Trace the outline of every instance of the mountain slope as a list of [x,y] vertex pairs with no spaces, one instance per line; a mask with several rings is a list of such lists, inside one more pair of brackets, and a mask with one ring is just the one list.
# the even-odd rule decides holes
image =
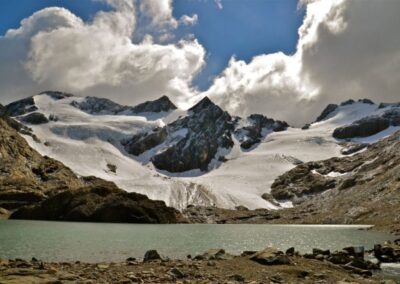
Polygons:
[[[292,223],[338,223],[373,224],[383,228],[400,232],[399,220],[400,210],[400,130],[390,136],[370,146],[364,151],[355,155],[307,163],[299,166],[279,177],[272,186],[272,194],[278,199],[287,199],[296,200],[299,205],[292,209],[282,212],[280,221]],[[322,185],[330,183],[329,187],[321,187],[313,192],[309,189],[316,188],[316,184]]]
[[152,223],[174,223],[180,221],[180,215],[175,209],[166,207],[164,202],[149,200],[146,196],[134,193],[126,193],[118,188],[114,184],[94,177],[86,178],[79,178],[69,169],[60,162],[46,156],[42,156],[30,147],[26,141],[19,134],[14,126],[19,124],[2,113],[0,121],[0,207],[13,211],[10,218],[23,219],[93,221],[102,222],[106,221]]
[[[188,111],[174,110],[159,113],[149,112],[140,115],[114,111],[115,103],[109,104],[99,112],[92,114],[76,107],[74,102],[87,102],[87,98],[68,96],[54,98],[53,92],[34,96],[33,101],[36,109],[32,112],[17,116],[24,124],[30,127],[42,143],[35,142],[31,137],[25,136],[30,145],[43,154],[61,161],[78,174],[84,176],[92,175],[114,182],[120,187],[130,192],[144,193],[152,199],[163,200],[169,205],[182,210],[188,205],[213,206],[232,209],[241,204],[251,209],[260,208],[279,208],[292,206],[292,200],[280,200],[278,205],[271,194],[271,186],[276,178],[302,163],[336,157],[362,150],[366,144],[372,143],[394,132],[400,127],[393,125],[380,132],[370,136],[339,139],[332,137],[335,129],[351,124],[365,117],[379,115],[390,109],[398,109],[396,105],[377,105],[368,100],[350,101],[327,108],[315,122],[302,129],[289,127],[285,122],[277,121],[261,115],[252,115],[246,118],[233,117],[205,98]],[[49,121],[41,124],[31,124],[22,118],[31,113],[41,113]]]

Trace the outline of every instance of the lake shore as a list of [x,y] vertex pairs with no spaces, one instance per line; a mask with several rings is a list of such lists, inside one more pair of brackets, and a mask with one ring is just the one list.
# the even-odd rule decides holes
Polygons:
[[[397,283],[391,280],[383,279],[380,275],[376,274],[372,263],[355,259],[350,248],[341,252],[333,253],[322,250],[315,250],[311,253],[302,255],[296,252],[294,248],[283,253],[271,248],[258,252],[243,252],[239,257],[229,254],[222,250],[210,250],[201,255],[195,256],[188,256],[185,260],[163,258],[155,251],[148,251],[142,259],[129,258],[124,262],[113,263],[109,262],[96,263],[68,262],[47,263],[33,258],[30,262],[19,259],[13,260],[0,260],[0,283],[8,284],[19,283],[118,283],[255,283],[384,283]],[[339,264],[350,260],[349,264]]]

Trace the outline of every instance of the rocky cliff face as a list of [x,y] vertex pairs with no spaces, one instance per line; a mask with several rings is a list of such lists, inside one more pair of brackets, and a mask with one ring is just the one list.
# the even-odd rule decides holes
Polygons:
[[156,150],[154,154],[150,159],[156,168],[172,172],[182,172],[194,169],[199,169],[203,171],[207,171],[210,163],[213,159],[220,161],[224,161],[224,153],[228,152],[234,145],[233,136],[234,134],[243,149],[248,149],[254,145],[261,142],[261,139],[269,132],[285,130],[288,126],[286,122],[272,120],[262,115],[251,115],[247,119],[233,118],[226,112],[216,105],[206,97],[189,110],[187,116],[178,119],[162,128],[156,128],[149,132],[140,133],[136,135],[129,140],[123,142],[125,149],[130,153],[137,156],[152,149]]
[[140,154],[157,146],[161,148],[151,159],[152,163],[159,169],[171,172],[181,172],[194,169],[206,170],[210,162],[215,156],[220,148],[224,149],[228,149],[233,146],[231,134],[234,127],[231,116],[213,103],[207,97],[188,110],[188,115],[173,122],[162,128],[155,129],[149,133],[141,133],[135,136],[124,144],[128,152],[136,155]]
[[237,122],[243,126],[237,126],[234,132],[236,137],[240,143],[241,149],[249,149],[260,142],[268,133],[273,132],[277,132],[286,130],[289,125],[286,122],[272,119],[267,117],[260,114],[252,114],[246,119],[236,118]]
[[160,223],[174,223],[179,221],[180,215],[175,209],[167,207],[164,202],[150,200],[144,195],[127,193],[118,188],[112,183],[95,178],[79,178],[68,168],[61,163],[51,158],[42,156],[30,147],[17,131],[19,124],[4,114],[0,118],[0,207],[14,211],[10,218],[27,219],[58,220],[121,222]]
[[400,209],[398,205],[400,201],[400,132],[397,132],[389,137],[369,146],[365,151],[355,155],[339,158],[334,158],[322,161],[306,163],[295,168],[276,179],[272,187],[272,195],[278,200],[291,200],[300,204],[296,208],[281,212],[281,217],[307,223],[358,223],[373,224],[400,230],[399,223]]

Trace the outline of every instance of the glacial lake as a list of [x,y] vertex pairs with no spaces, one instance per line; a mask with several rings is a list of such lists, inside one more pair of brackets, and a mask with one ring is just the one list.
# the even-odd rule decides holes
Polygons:
[[210,225],[204,224],[158,225],[120,224],[59,222],[1,220],[0,224],[0,258],[18,258],[29,259],[33,257],[46,261],[74,261],[78,260],[88,262],[115,261],[123,261],[129,257],[142,258],[145,252],[150,249],[156,249],[163,255],[173,258],[185,258],[187,254],[195,255],[203,252],[211,248],[222,248],[231,253],[238,254],[245,250],[258,250],[271,246],[284,250],[292,246],[301,252],[311,252],[312,248],[319,248],[335,250],[352,245],[363,245],[367,249],[372,248],[374,244],[395,239],[392,235],[365,229],[370,226],[346,225]]

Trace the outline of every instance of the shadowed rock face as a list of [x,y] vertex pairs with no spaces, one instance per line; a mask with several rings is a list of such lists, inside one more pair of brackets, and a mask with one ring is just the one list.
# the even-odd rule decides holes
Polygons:
[[376,116],[370,116],[372,117],[367,117],[359,120],[350,125],[345,126],[341,127],[335,129],[333,133],[333,137],[340,139],[345,139],[357,137],[367,137],[373,135],[382,131],[386,129],[390,126],[390,121],[382,117]]
[[320,115],[320,116],[317,117],[316,122],[319,122],[325,120],[328,116],[330,114],[336,110],[339,106],[335,104],[329,104],[322,112]]
[[158,99],[154,101],[147,101],[136,106],[132,108],[132,111],[136,113],[157,112],[155,113],[162,112],[166,112],[177,109],[177,108],[170,100],[167,96],[163,96]]
[[[14,117],[19,116],[37,111],[38,109],[35,104],[34,97],[32,96],[14,102],[7,105],[5,107],[9,116]],[[45,94],[49,96],[53,99],[56,100],[60,100],[69,97],[74,96],[72,95],[67,93],[56,91],[46,91],[41,93],[38,95],[43,95]]]
[[289,125],[283,121],[275,120],[259,114],[251,114],[247,119],[247,125],[243,127],[235,129],[235,135],[238,139],[243,149],[248,149],[260,142],[265,136],[267,134],[262,132],[275,132],[282,131],[286,130]]
[[190,109],[188,115],[173,122],[162,128],[155,129],[151,132],[141,133],[135,136],[130,140],[124,143],[126,150],[130,153],[136,155],[140,154],[157,146],[161,147],[160,151],[151,158],[152,163],[159,169],[171,172],[180,172],[195,169],[207,170],[209,163],[216,155],[220,148],[228,149],[232,147],[233,143],[231,135],[234,127],[231,116],[213,103],[207,98],[205,98]]
[[35,105],[35,103],[33,97],[30,97],[11,103],[6,106],[5,107],[9,116],[13,117],[26,114],[38,110],[38,109]]
[[180,213],[176,209],[166,206],[163,201],[153,201],[149,199],[144,195],[125,192],[116,187],[113,183],[104,181],[96,178],[85,178],[89,185],[83,187],[76,190],[69,190],[58,193],[39,203],[21,208],[12,214],[10,218],[15,219],[49,220],[60,221],[108,222],[139,223],[177,223],[182,221]]
[[18,119],[23,122],[29,124],[35,125],[44,124],[49,122],[49,119],[43,114],[38,112],[34,112],[21,117],[18,118]]
[[386,129],[391,126],[400,126],[400,108],[390,108],[378,116],[369,116],[361,119],[352,123],[352,124],[341,127],[335,129],[333,133],[333,137],[340,139],[347,139],[357,137],[367,137],[378,133]]
[[168,112],[176,109],[176,106],[171,102],[167,96],[163,96],[156,100],[152,101],[148,101],[133,107],[121,105],[110,100],[109,99],[93,97],[86,97],[82,102],[74,101],[71,104],[71,105],[81,110],[90,114],[111,114],[116,115],[148,113],[151,112],[157,113],[162,112]]
[[172,172],[181,172],[193,169],[207,170],[208,165],[217,153],[219,148],[223,148],[227,149],[232,147],[233,143],[231,135],[233,128],[233,123],[230,115],[211,102],[207,97],[191,108],[189,115],[172,123],[167,126],[169,134],[181,130],[187,130],[187,134],[181,139],[175,143],[169,146],[162,152],[152,157],[151,161],[158,169],[165,170]]

